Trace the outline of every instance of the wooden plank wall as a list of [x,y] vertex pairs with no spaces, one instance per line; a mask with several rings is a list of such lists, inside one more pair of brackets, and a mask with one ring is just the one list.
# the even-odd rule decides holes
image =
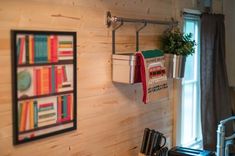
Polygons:
[[[142,104],[141,99],[141,87],[139,84],[133,85],[125,85],[112,83],[111,78],[111,30],[106,28],[105,24],[105,14],[107,10],[111,10],[114,15],[137,18],[142,18],[168,20],[172,17],[177,17],[179,20],[179,10],[184,7],[191,8],[195,4],[194,0],[101,0],[1,0],[0,3],[0,156],[27,156],[31,155],[38,156],[44,155],[59,156],[123,156],[130,155],[134,156],[138,154],[140,147],[143,131],[145,127],[153,128],[162,132],[167,136],[168,145],[172,146],[173,124],[173,83],[169,80],[170,91],[170,95],[169,99],[160,101],[146,105]],[[77,80],[78,88],[78,109],[78,130],[51,137],[22,145],[16,146],[12,146],[12,122],[11,67],[10,34],[11,29],[45,30],[72,31],[76,31],[77,33],[78,64],[77,68],[78,76]],[[135,46],[135,36],[136,25],[127,24],[117,32],[117,52],[134,52]],[[141,32],[140,43],[140,49],[151,49],[159,47],[159,36],[166,27],[149,25],[146,29]]]

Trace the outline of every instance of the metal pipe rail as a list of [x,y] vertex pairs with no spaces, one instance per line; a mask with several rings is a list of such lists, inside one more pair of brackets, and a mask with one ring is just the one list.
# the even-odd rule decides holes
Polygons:
[[108,11],[106,15],[106,24],[108,28],[112,25],[116,23],[120,23],[120,24],[113,27],[112,32],[112,53],[115,54],[115,34],[116,30],[123,26],[125,22],[132,23],[140,23],[144,24],[143,26],[139,28],[136,32],[136,51],[140,50],[139,49],[139,32],[144,29],[143,28],[147,26],[147,24],[151,24],[166,25],[173,27],[178,25],[178,21],[175,21],[173,18],[172,21],[166,21],[156,20],[142,19],[138,19],[128,18],[122,17],[112,16],[110,11]]

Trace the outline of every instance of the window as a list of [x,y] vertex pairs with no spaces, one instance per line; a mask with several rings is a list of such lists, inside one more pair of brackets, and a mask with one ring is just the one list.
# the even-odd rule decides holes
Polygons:
[[184,32],[187,33],[192,33],[193,35],[193,39],[196,41],[197,45],[195,49],[195,54],[188,56],[186,60],[185,71],[185,75],[183,80],[182,81],[182,89],[181,118],[181,126],[180,130],[181,135],[180,142],[181,146],[187,147],[191,147],[201,142],[201,133],[200,106],[200,54],[200,47],[199,38],[200,40],[199,34],[200,22],[199,18],[188,17],[184,17]]

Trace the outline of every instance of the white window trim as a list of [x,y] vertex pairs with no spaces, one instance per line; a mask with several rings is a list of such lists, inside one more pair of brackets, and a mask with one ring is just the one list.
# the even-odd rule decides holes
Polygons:
[[[173,107],[174,111],[173,116],[173,143],[172,141],[173,146],[182,146],[181,143],[181,116],[182,110],[181,112],[182,98],[182,92],[183,84],[192,83],[196,83],[198,78],[200,78],[200,76],[201,75],[198,75],[196,79],[191,81],[186,82],[182,82],[182,80],[176,79],[173,80]],[[188,147],[196,146],[194,145],[199,145],[199,148],[202,143],[202,140],[200,139],[195,142],[195,143],[190,146],[190,144]],[[184,19],[186,18],[190,18],[195,20],[195,17],[190,16],[188,17],[184,17]],[[200,36],[197,37],[199,38],[198,47],[200,48]],[[199,109],[198,108],[197,113],[200,113],[200,106]],[[200,74],[200,69],[198,68],[197,70],[199,74]],[[200,59],[199,60],[198,58],[197,63],[200,63]],[[200,83],[197,87],[199,88],[200,91]],[[200,98],[196,101],[200,102]],[[200,31],[200,27],[198,29],[199,33]],[[200,19],[199,21],[199,26],[200,24]],[[200,123],[200,121],[196,121],[199,123]],[[200,49],[198,50],[200,51]],[[200,120],[199,118],[198,120]],[[197,133],[199,133],[198,131]]]

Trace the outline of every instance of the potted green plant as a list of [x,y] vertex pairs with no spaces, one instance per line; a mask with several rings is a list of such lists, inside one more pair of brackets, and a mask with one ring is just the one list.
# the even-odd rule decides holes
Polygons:
[[175,28],[171,30],[164,32],[164,33],[161,37],[161,48],[165,54],[165,65],[167,69],[167,74],[168,78],[182,78],[184,77],[184,73],[186,58],[188,55],[192,55],[195,51],[195,47],[196,43],[193,39],[192,41],[192,35],[191,33],[187,34],[182,33],[179,29],[180,28]]

